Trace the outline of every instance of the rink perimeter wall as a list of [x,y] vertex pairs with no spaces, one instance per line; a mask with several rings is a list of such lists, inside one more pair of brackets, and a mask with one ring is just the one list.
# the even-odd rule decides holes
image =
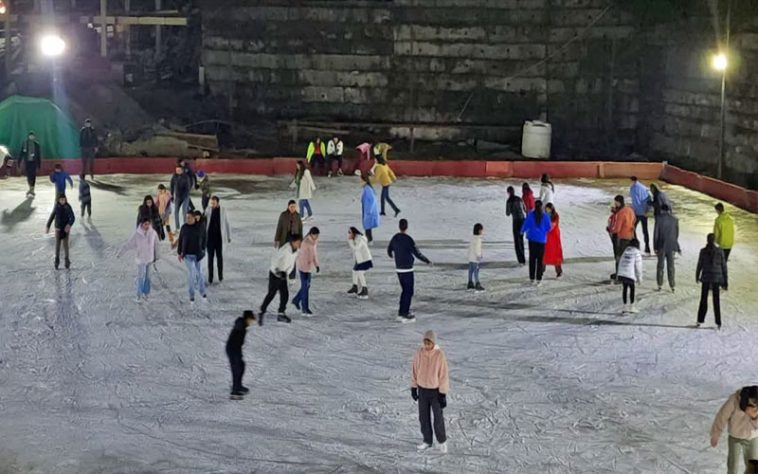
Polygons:
[[[752,191],[738,186],[663,163],[633,162],[605,162],[599,161],[583,162],[539,161],[454,161],[390,160],[391,167],[398,176],[432,176],[490,178],[513,178],[536,179],[546,172],[553,178],[625,178],[636,176],[644,180],[660,180],[685,187],[714,197],[749,211],[758,213],[758,191]],[[209,173],[276,175],[292,174],[298,158],[268,158],[264,159],[194,159],[194,168]],[[97,158],[95,164],[95,174],[172,174],[176,165],[176,158],[130,157],[126,158]],[[63,160],[66,171],[73,176],[79,174],[81,167],[80,160]],[[370,166],[369,162],[358,163],[354,160],[346,159],[344,168],[351,174],[358,164],[364,173]],[[51,172],[57,160],[45,160],[40,174],[46,175]]]

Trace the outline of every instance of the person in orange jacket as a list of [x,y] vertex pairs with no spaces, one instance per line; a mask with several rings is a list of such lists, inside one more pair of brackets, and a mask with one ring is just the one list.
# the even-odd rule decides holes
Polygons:
[[636,218],[634,210],[630,207],[625,205],[623,195],[617,195],[614,199],[614,206],[617,210],[615,214],[615,219],[612,224],[611,233],[616,235],[616,269],[618,272],[618,266],[619,258],[630,244],[635,235],[635,228]]

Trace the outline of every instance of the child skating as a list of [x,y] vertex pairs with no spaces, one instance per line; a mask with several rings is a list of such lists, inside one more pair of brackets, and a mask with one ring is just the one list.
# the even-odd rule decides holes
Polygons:
[[116,255],[119,257],[126,251],[131,250],[135,251],[135,262],[137,266],[136,287],[136,302],[140,302],[147,299],[151,291],[150,270],[150,265],[157,261],[158,257],[158,246],[159,238],[157,232],[153,229],[151,220],[143,217],[142,221],[130,238],[121,248]]
[[54,165],[54,171],[49,175],[50,182],[54,184],[55,190],[55,195],[58,196],[62,194],[66,194],[66,184],[68,183],[72,189],[74,185],[72,178],[68,173],[64,171],[62,165],[58,163]]
[[[247,330],[257,319],[252,310],[245,310],[242,316],[236,319],[232,330],[227,340],[226,347],[226,351],[230,364],[232,375],[232,386],[230,395],[230,399],[235,400],[242,400],[245,394],[249,393],[249,389],[242,385],[242,380],[245,370],[245,364],[242,349],[245,341]],[[261,325],[262,319],[259,323]]]
[[[446,435],[443,411],[447,404],[446,397],[449,391],[449,385],[448,366],[445,354],[437,344],[435,332],[429,330],[424,334],[422,347],[418,349],[413,357],[411,379],[411,393],[413,400],[418,403],[420,428],[424,441],[416,447],[420,453],[431,448],[433,444],[433,437],[436,437],[440,453],[447,453]],[[432,414],[434,419],[432,424]]]
[[296,267],[299,272],[301,285],[299,290],[293,299],[292,303],[305,317],[309,317],[313,315],[310,309],[310,302],[309,295],[313,272],[320,273],[320,268],[317,247],[320,231],[317,227],[312,227],[303,240],[296,258]]
[[746,470],[748,469],[751,460],[758,458],[758,386],[746,386],[731,395],[718,412],[711,427],[710,436],[710,446],[716,448],[724,428],[728,430],[728,443],[727,474],[741,474],[747,471],[740,470],[740,456],[744,461]]
[[468,257],[468,281],[467,290],[480,292],[485,290],[480,283],[479,276],[480,264],[482,260],[482,241],[484,229],[482,223],[478,223],[474,225],[472,238],[469,246]]
[[59,195],[56,203],[46,225],[46,233],[50,233],[50,228],[54,221],[55,237],[55,253],[54,268],[58,270],[60,262],[60,248],[63,244],[65,259],[65,268],[69,269],[71,264],[69,256],[69,239],[71,228],[75,221],[75,213],[69,204],[65,195]]
[[[623,286],[622,291],[623,308],[622,313],[639,313],[635,303],[635,284],[641,284],[643,275],[642,272],[642,255],[639,248],[640,244],[636,238],[633,238],[620,257],[619,261],[617,277]],[[627,306],[627,293],[629,298],[629,303]]]
[[354,294],[360,299],[368,299],[369,294],[365,276],[366,272],[373,267],[372,258],[366,237],[364,237],[358,229],[354,227],[350,227],[348,234],[348,243],[353,253],[354,263],[352,275],[353,279],[353,284],[347,294]]

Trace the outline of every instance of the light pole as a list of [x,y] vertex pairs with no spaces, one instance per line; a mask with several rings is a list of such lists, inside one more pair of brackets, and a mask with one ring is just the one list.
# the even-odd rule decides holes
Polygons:
[[726,71],[728,67],[728,59],[725,53],[718,53],[713,58],[712,64],[713,68],[721,73],[720,117],[719,151],[719,157],[717,167],[717,178],[722,179],[724,157],[725,155],[725,137],[726,115]]

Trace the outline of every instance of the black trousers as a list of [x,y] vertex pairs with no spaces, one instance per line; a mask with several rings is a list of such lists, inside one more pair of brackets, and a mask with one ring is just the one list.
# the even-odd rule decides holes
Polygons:
[[368,241],[369,242],[373,242],[372,229],[365,229],[365,234]]
[[720,284],[716,283],[702,282],[700,303],[698,313],[698,323],[704,323],[708,307],[708,294],[710,290],[713,295],[713,305],[716,325],[721,327],[720,302]]
[[622,295],[623,304],[627,304],[627,293],[629,293],[629,301],[632,305],[635,301],[635,281],[629,278],[625,277],[619,277],[619,281],[623,284]]
[[[420,427],[425,444],[433,445],[433,435],[436,435],[437,443],[442,443],[446,442],[446,434],[443,414],[443,410],[439,402],[439,389],[429,389],[418,387],[418,393],[419,397],[418,402]],[[434,418],[433,423],[431,417],[432,413]]]
[[217,258],[218,275],[219,281],[223,281],[223,259],[222,248],[223,244],[221,241],[217,242],[209,240],[207,244],[208,264],[208,276],[209,282],[213,282],[214,274],[214,258]]
[[642,223],[642,228],[646,253],[650,253],[649,239],[648,222],[648,216],[642,216],[638,215],[636,217],[635,228],[635,232],[636,230],[637,224]]
[[271,302],[278,291],[280,297],[280,302],[278,311],[281,313],[285,311],[289,295],[287,279],[286,278],[280,278],[269,271],[269,277],[268,292],[261,307],[261,313],[265,312]]
[[82,164],[81,173],[87,175],[85,174],[90,174],[91,178],[94,178],[94,171],[95,149],[93,148],[81,148],[82,154],[81,160]]
[[536,280],[541,281],[543,274],[543,261],[545,249],[545,244],[532,241],[529,241],[529,277],[531,281]]
[[338,163],[337,169],[340,170],[342,169],[343,161],[343,156],[341,155],[328,155],[327,160],[327,167],[329,172],[331,172],[333,167],[332,163],[335,161]]
[[85,210],[87,211],[87,215],[91,217],[91,201],[87,201],[89,202],[85,202],[81,203],[81,214],[83,218],[85,214]]
[[524,220],[514,218],[512,224],[515,252],[516,252],[517,260],[520,264],[525,264],[526,262],[525,254],[524,237],[521,232],[521,228],[523,224]]
[[242,387],[242,380],[245,370],[245,364],[241,352],[227,351],[227,355],[229,359],[232,375],[232,392],[240,391]]
[[55,233],[56,238],[55,243],[55,261],[58,262],[60,261],[60,249],[62,244],[64,251],[65,261],[69,261],[69,234],[62,230],[56,230]]
[[729,262],[728,261],[729,257],[731,250],[732,249],[722,249],[723,251],[725,261]]
[[402,316],[409,316],[412,299],[414,292],[415,280],[414,271],[409,272],[399,272],[397,273],[401,288],[401,293],[398,314]]
[[30,187],[35,187],[36,181],[36,174],[37,170],[35,162],[27,162],[25,166],[26,167],[25,171],[27,182]]

